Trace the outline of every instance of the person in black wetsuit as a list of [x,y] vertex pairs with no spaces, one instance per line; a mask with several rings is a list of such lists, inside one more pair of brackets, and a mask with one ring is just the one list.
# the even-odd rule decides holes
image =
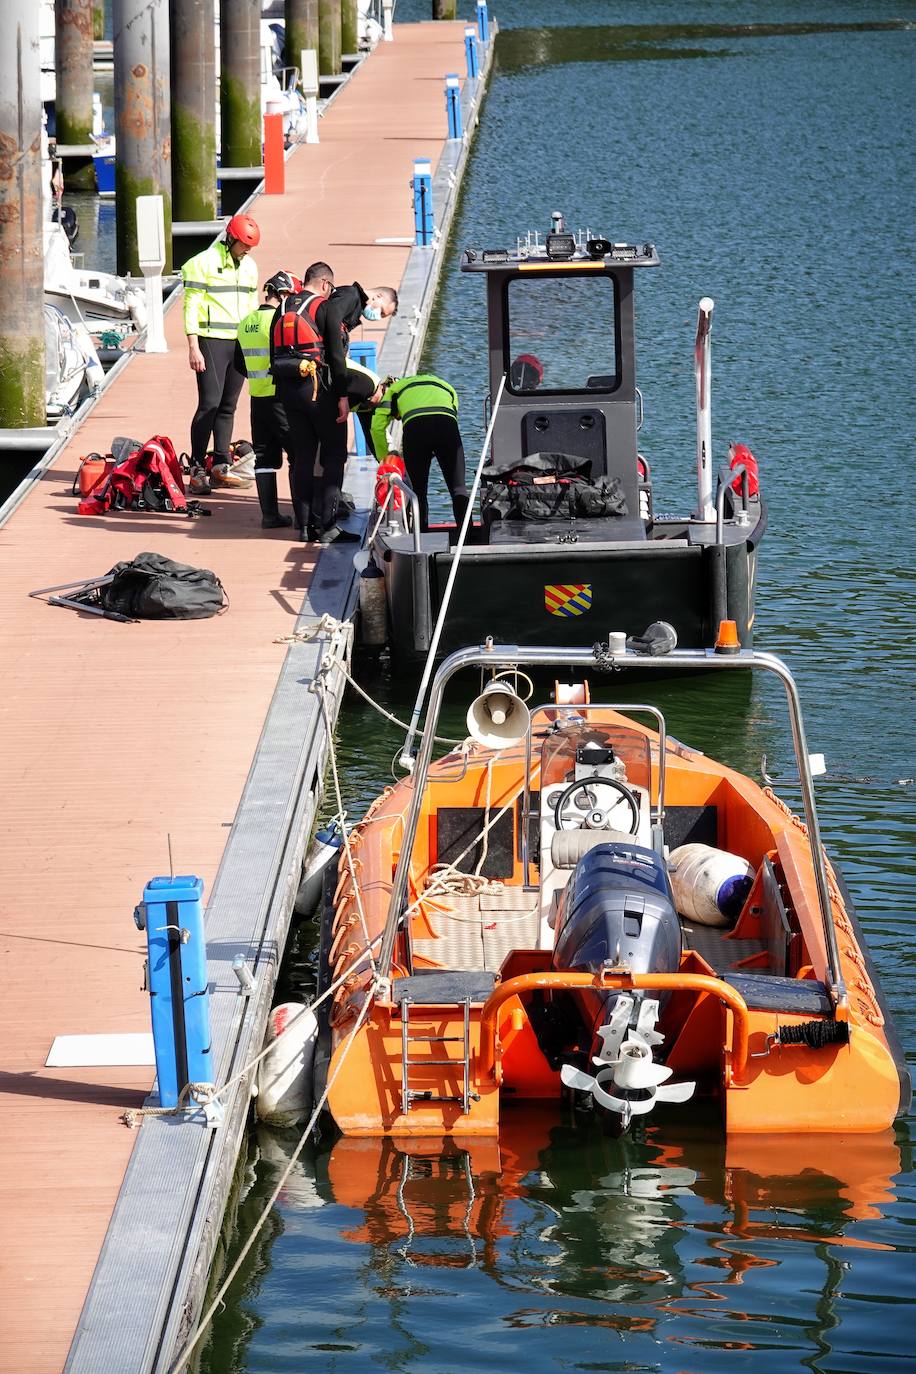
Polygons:
[[337,525],[341,486],[347,455],[348,384],[347,349],[350,332],[363,320],[379,320],[396,314],[398,298],[393,288],[382,286],[365,290],[357,283],[337,288],[333,287],[333,273],[326,263],[315,263],[307,270],[302,291],[312,300],[311,315],[323,342],[323,360],[315,376],[284,376],[275,372],[278,388],[290,425],[294,456],[291,482],[294,507],[306,540],[326,545],[340,539],[353,541],[359,537]]
[[450,494],[456,524],[461,526],[468,504],[468,492],[465,480],[465,456],[457,418],[458,396],[451,384],[432,374],[420,374],[402,378],[391,385],[376,408],[372,423],[373,434],[383,435],[389,419],[401,419],[403,426],[402,451],[409,483],[418,496],[422,530],[429,529],[428,482],[433,458],[437,461]]

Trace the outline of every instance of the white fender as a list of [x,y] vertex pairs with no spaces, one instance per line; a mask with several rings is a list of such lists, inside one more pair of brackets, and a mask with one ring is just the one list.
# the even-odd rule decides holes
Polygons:
[[273,1046],[259,1064],[255,1105],[257,1118],[270,1125],[291,1126],[304,1120],[311,1110],[313,1094],[313,1060],[318,1031],[317,1015],[308,1007],[298,1003],[284,1003],[274,1008],[269,1015],[265,1043]]

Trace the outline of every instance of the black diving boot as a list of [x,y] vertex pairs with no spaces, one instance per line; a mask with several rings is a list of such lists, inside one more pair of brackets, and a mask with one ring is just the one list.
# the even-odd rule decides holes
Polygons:
[[256,485],[262,516],[261,525],[263,529],[289,528],[293,523],[291,518],[280,514],[278,503],[277,478],[275,471],[256,471],[255,476]]

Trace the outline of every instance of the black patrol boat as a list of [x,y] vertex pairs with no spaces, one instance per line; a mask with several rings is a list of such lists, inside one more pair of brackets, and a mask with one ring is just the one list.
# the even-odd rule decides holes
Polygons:
[[[731,464],[713,470],[710,415],[710,331],[713,301],[700,300],[695,344],[697,507],[690,515],[657,514],[650,465],[638,449],[643,403],[636,381],[634,292],[636,271],[660,264],[652,243],[626,243],[564,230],[562,215],[554,214],[550,233],[530,232],[511,249],[465,249],[460,270],[482,275],[486,281],[490,394],[487,399],[489,451],[480,472],[480,521],[470,530],[452,579],[459,530],[451,524],[421,532],[411,491],[395,477],[388,505],[373,521],[372,557],[385,578],[389,648],[399,660],[423,657],[435,642],[436,657],[484,633],[522,645],[546,641],[573,646],[600,640],[612,628],[637,637],[650,622],[667,621],[684,649],[712,648],[722,621],[733,621],[739,646],[752,645],[757,547],[766,527],[766,514],[753,455],[742,446],[732,446]],[[444,623],[436,629],[446,599]]]

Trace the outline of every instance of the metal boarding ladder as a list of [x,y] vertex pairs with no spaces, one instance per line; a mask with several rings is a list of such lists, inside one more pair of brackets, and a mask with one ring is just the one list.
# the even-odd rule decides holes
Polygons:
[[[407,1116],[414,1102],[453,1102],[461,1104],[462,1112],[467,1115],[472,1101],[479,1101],[479,1094],[470,1091],[470,997],[450,1005],[463,1009],[463,1030],[461,1035],[410,1035],[410,997],[405,995],[400,1000],[402,1049],[402,1113]],[[461,1067],[463,1074],[462,1093],[453,1095],[434,1094],[431,1090],[411,1088],[410,1083],[411,1067],[426,1069],[433,1066]],[[463,1058],[410,1058],[410,1045],[461,1043],[463,1048]]]

